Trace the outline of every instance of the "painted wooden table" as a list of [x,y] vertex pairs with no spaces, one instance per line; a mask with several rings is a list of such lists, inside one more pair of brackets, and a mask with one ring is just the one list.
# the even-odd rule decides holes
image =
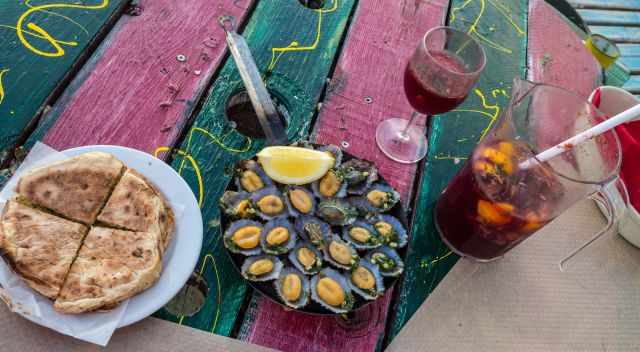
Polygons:
[[[430,215],[434,200],[480,138],[488,131],[508,102],[513,76],[525,77],[564,85],[585,95],[600,81],[600,68],[583,47],[579,38],[553,9],[540,0],[189,0],[142,0],[129,3],[124,0],[23,0],[3,3],[0,18],[0,146],[4,176],[8,175],[32,144],[40,140],[58,149],[90,144],[114,144],[137,148],[167,160],[188,182],[199,201],[205,221],[204,245],[194,276],[176,298],[154,316],[176,323],[287,351],[372,351],[384,347],[397,333],[458,259],[439,241]],[[217,202],[237,160],[250,157],[263,146],[263,140],[243,135],[224,114],[228,100],[242,89],[239,73],[227,54],[223,32],[217,25],[218,15],[235,15],[273,95],[288,111],[287,131],[290,140],[310,139],[320,143],[334,143],[354,155],[374,161],[382,174],[400,192],[413,221],[405,278],[376,303],[348,317],[315,317],[288,311],[253,292],[233,269],[223,249]],[[489,62],[479,82],[462,106],[451,112],[420,123],[431,138],[428,158],[416,165],[403,165],[390,161],[375,147],[374,132],[379,121],[392,116],[408,117],[411,112],[402,88],[403,65],[426,31],[444,23],[469,32],[485,47]]]

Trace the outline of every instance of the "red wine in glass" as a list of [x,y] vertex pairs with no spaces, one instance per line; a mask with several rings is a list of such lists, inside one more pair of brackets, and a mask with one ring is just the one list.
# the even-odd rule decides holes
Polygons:
[[[440,91],[433,86],[434,79],[429,79],[429,73],[419,73],[417,69],[410,62],[407,66],[404,77],[404,85],[405,93],[409,102],[415,110],[422,114],[433,115],[443,113],[452,110],[464,101],[467,95],[451,96],[447,94],[447,86],[457,83],[454,80],[447,80],[446,76],[438,80],[440,84]],[[430,53],[434,60],[443,67],[452,72],[461,73],[465,73],[465,68],[462,62],[457,58],[446,51],[439,51]]]
[[464,100],[477,80],[485,65],[486,59],[483,48],[466,33],[450,27],[436,27],[427,32],[409,60],[404,75],[404,83],[405,93],[410,104],[415,110],[410,119],[392,118],[381,122],[376,129],[376,141],[379,147],[389,158],[402,163],[413,163],[422,159],[426,154],[428,145],[423,127],[414,125],[417,116],[421,114],[432,115],[450,111]]

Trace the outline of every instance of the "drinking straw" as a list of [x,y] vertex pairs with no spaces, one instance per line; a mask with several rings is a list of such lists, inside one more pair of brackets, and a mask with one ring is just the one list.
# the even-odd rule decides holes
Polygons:
[[565,152],[586,141],[591,139],[616,127],[617,126],[635,119],[635,118],[640,117],[640,105],[636,105],[594,126],[589,129],[578,134],[536,155],[535,158],[531,158],[523,162],[519,165],[520,168],[525,169],[530,167],[535,163],[535,159],[539,162],[545,162]]

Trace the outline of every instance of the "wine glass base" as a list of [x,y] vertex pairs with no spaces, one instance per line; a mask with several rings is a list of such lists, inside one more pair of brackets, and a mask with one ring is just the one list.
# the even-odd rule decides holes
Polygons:
[[377,126],[376,133],[376,142],[381,151],[388,157],[397,162],[409,164],[418,162],[425,157],[428,147],[427,139],[422,128],[415,125],[410,126],[405,136],[401,135],[410,121],[399,118],[392,118],[383,121]]

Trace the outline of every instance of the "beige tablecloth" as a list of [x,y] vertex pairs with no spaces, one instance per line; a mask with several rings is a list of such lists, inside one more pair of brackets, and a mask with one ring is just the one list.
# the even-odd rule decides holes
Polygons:
[[388,351],[640,351],[640,250],[630,245],[620,235],[610,236],[599,241],[563,272],[559,270],[559,259],[590,237],[596,229],[604,224],[603,217],[590,200],[579,204],[498,261],[487,264],[480,264],[465,260],[460,260],[391,344]]

